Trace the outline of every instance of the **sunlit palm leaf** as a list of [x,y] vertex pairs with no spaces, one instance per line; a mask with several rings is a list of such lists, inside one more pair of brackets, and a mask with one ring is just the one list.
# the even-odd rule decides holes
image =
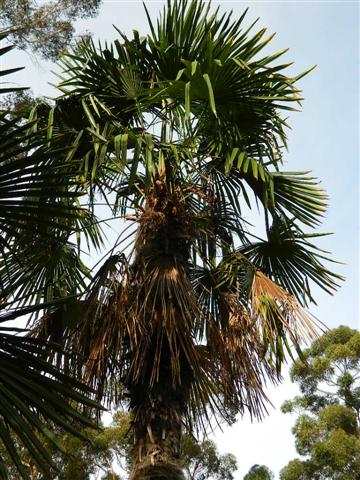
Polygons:
[[267,241],[262,241],[245,244],[238,250],[243,254],[259,269],[296,297],[301,302],[306,305],[310,301],[314,301],[310,289],[310,281],[314,282],[329,293],[333,292],[338,286],[336,282],[342,280],[341,276],[335,274],[321,264],[322,259],[329,260],[326,253],[310,242],[311,239],[320,235],[305,234],[298,230],[277,219],[269,230]]

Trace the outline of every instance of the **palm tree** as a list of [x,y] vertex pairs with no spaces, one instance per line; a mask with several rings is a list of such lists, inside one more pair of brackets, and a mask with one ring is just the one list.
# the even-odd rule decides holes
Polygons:
[[[19,452],[21,446],[25,448],[33,460],[49,479],[54,474],[52,458],[44,442],[62,451],[61,444],[55,435],[53,426],[61,427],[77,436],[84,437],[77,425],[94,426],[88,415],[80,412],[78,406],[88,409],[99,409],[99,405],[90,399],[90,389],[45,359],[55,353],[64,360],[64,352],[54,343],[24,336],[25,329],[2,324],[23,314],[39,311],[45,305],[49,307],[54,296],[51,287],[47,285],[47,297],[32,288],[39,273],[36,269],[39,256],[50,258],[54,253],[55,240],[61,245],[74,229],[77,224],[96,237],[96,228],[90,214],[76,205],[78,194],[74,189],[76,174],[70,169],[63,170],[61,164],[70,151],[51,143],[48,130],[38,130],[36,118],[26,121],[12,112],[1,110],[0,115],[0,363],[0,441],[18,472],[19,478],[28,479],[27,470],[23,464]],[[8,466],[0,455],[0,479],[8,478]],[[47,263],[47,271],[52,273],[52,281],[56,280],[55,273],[61,270],[58,254],[56,269],[51,270]],[[72,254],[70,265],[72,274],[81,266]],[[0,89],[1,94],[23,89],[7,87]],[[12,49],[12,45],[0,48],[0,57]],[[12,73],[20,68],[1,70],[1,76]],[[41,237],[42,251],[33,248]],[[0,33],[0,40],[7,38],[5,33]],[[43,144],[44,136],[48,138],[48,143]],[[48,255],[50,243],[53,254]],[[44,304],[34,303],[35,298]]]
[[[66,301],[72,289],[55,292],[65,302],[36,321],[33,332],[37,337],[55,340],[79,356],[69,366],[97,391],[98,397],[112,404],[125,399],[133,415],[134,440],[131,480],[183,479],[179,461],[183,429],[201,428],[213,417],[226,419],[246,410],[258,418],[266,413],[265,381],[278,382],[287,351],[291,356],[293,346],[300,354],[300,341],[317,335],[313,319],[304,309],[312,299],[309,280],[331,293],[339,277],[323,266],[324,254],[310,241],[326,207],[326,196],[309,173],[281,172],[282,153],[286,144],[286,121],[281,115],[303,100],[296,84],[306,72],[291,78],[285,75],[287,65],[276,63],[284,51],[266,57],[260,54],[272,37],[264,39],[265,30],[252,34],[252,27],[244,28],[244,15],[236,21],[202,1],[170,0],[155,26],[149,18],[150,35],[142,37],[135,31],[132,39],[122,34],[115,44],[96,47],[90,42],[82,43],[61,59],[61,95],[53,105],[41,104],[37,110],[40,128],[50,128],[53,141],[72,150],[64,165],[71,169],[76,162],[81,185],[88,193],[82,204],[95,212],[99,203],[106,203],[120,228],[120,218],[130,223],[126,233],[121,234],[82,296]],[[266,240],[259,239],[245,217],[255,201],[265,224]],[[40,289],[49,286],[51,271]]]

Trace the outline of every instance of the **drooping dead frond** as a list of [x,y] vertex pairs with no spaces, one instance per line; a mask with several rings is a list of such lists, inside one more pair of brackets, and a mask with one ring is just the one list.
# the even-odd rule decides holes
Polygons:
[[195,273],[193,282],[198,294],[198,301],[202,308],[205,334],[203,339],[201,328],[199,334],[207,346],[203,349],[203,360],[207,374],[214,387],[209,403],[212,410],[216,412],[220,411],[225,420],[237,413],[243,414],[247,409],[252,417],[262,418],[266,412],[266,404],[268,400],[265,391],[267,381],[274,382],[278,381],[280,377],[266,357],[261,334],[257,323],[251,314],[247,301],[249,285],[254,271],[245,258],[238,255],[215,267],[205,268]]
[[153,362],[151,374],[149,380],[151,385],[159,381],[161,358],[164,354],[163,349],[167,351],[168,359],[173,383],[181,383],[180,361],[186,361],[194,365],[195,370],[198,363],[196,353],[192,329],[193,322],[199,315],[199,310],[195,296],[184,267],[173,255],[165,255],[146,259],[137,273],[136,283],[139,287],[134,303],[130,308],[129,314],[133,319],[134,323],[143,325],[147,332],[147,336],[130,338],[130,348],[134,350],[136,360],[132,362],[131,373],[135,381],[139,379],[143,371],[144,360],[148,352],[148,348],[153,349]]
[[234,409],[242,415],[247,409],[252,417],[261,418],[266,412],[266,405],[268,399],[265,393],[265,388],[267,380],[274,382],[280,379],[265,357],[262,339],[257,324],[244,304],[242,293],[233,288],[231,293],[221,293],[216,300],[218,308],[218,313],[215,317],[207,319],[207,345],[211,360],[210,369],[210,375],[219,387],[217,393],[217,402],[223,402],[223,408],[226,418],[226,409]]
[[281,343],[283,342],[287,350],[291,355],[291,350],[287,340],[288,336],[296,350],[300,351],[300,343],[304,341],[311,341],[317,337],[316,321],[299,303],[294,296],[291,295],[261,272],[257,271],[254,275],[250,294],[251,310],[252,314],[258,323],[262,333],[264,344],[270,348],[270,354],[276,352],[277,360],[277,364],[284,359],[284,355]]
[[125,347],[125,337],[127,333],[126,314],[129,298],[128,280],[129,274],[128,265],[123,257],[116,255],[107,260],[95,277],[91,288],[84,302],[83,314],[78,326],[70,335],[69,341],[81,360],[83,376],[86,382],[97,390],[99,398],[106,396],[109,402],[113,400],[117,403],[119,396],[119,379],[123,370],[123,358]]
[[220,386],[213,394],[214,403],[218,406],[222,404],[224,412],[233,405],[237,405],[237,412],[242,413],[247,409],[253,417],[262,417],[266,411],[266,385],[268,381],[275,383],[281,380],[281,364],[286,360],[286,353],[292,354],[292,345],[300,354],[300,342],[310,340],[316,336],[315,320],[304,310],[293,296],[260,272],[256,271],[251,263],[242,255],[237,253],[227,257],[217,266],[200,269],[196,272],[193,281],[203,313],[205,324],[206,351],[210,360],[207,366],[208,375]]
[[[120,387],[119,380],[121,360],[123,352],[123,339],[126,332],[124,325],[127,300],[126,280],[128,272],[128,266],[123,256],[116,255],[109,257],[94,277],[87,295],[81,300],[75,299],[48,311],[43,317],[38,319],[33,329],[32,335],[61,344],[67,353],[65,367],[81,378],[92,388],[96,390],[98,398],[102,399],[104,395],[117,401]],[[63,361],[57,357],[56,362]]]

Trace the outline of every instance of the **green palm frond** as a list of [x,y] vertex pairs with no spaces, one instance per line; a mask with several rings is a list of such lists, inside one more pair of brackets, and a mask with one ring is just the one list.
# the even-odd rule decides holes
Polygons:
[[[39,438],[46,440],[56,448],[62,448],[52,429],[48,424],[52,423],[61,426],[64,430],[77,436],[83,437],[76,425],[80,424],[95,428],[94,424],[74,406],[80,404],[88,408],[99,408],[98,404],[89,399],[89,389],[82,384],[66,375],[43,359],[50,350],[59,350],[56,346],[40,340],[22,336],[18,336],[6,329],[0,328],[0,357],[1,361],[0,372],[1,397],[0,408],[0,439],[17,469],[21,478],[28,480],[28,476],[17,451],[16,441],[23,445],[28,451],[32,458],[45,474],[50,475],[50,471],[53,466],[51,456]],[[6,477],[6,466],[2,463],[4,479]]]
[[[43,139],[41,134],[29,133],[29,128],[35,124],[20,124],[15,120],[8,120],[6,115],[0,115],[0,134],[3,139],[0,157],[0,230],[12,236],[16,231],[26,228],[30,229],[42,224],[51,224],[55,227],[62,228],[70,232],[73,228],[70,223],[87,217],[88,213],[77,206],[75,200],[82,193],[76,191],[79,185],[74,171],[67,172],[65,166],[60,164],[61,158],[60,152],[58,163],[49,161],[50,153],[41,147]],[[57,153],[52,151],[52,155]]]
[[277,172],[272,174],[273,183],[274,199],[275,204],[274,208],[278,215],[283,216],[285,212],[289,212],[295,219],[309,226],[314,227],[320,223],[321,218],[326,210],[328,197],[326,193],[318,186],[319,182],[316,178],[307,176],[309,172]]
[[207,177],[213,176],[219,185],[218,196],[226,195],[227,199],[240,210],[239,197],[242,197],[247,206],[251,209],[250,191],[254,194],[256,201],[260,201],[265,210],[275,218],[280,217],[288,219],[290,225],[294,222],[300,222],[312,228],[318,226],[326,210],[328,197],[324,190],[319,187],[319,182],[316,178],[309,176],[309,172],[279,172],[249,156],[238,148],[234,148],[230,153],[218,156],[203,167],[202,174]]
[[[83,231],[87,239],[97,246],[100,241],[99,232],[92,214],[79,206],[78,197],[82,194],[76,167],[65,164],[70,152],[66,145],[57,146],[52,143],[51,135],[52,123],[47,121],[45,126],[40,126],[34,116],[27,121],[11,112],[1,111],[0,117],[0,283],[1,323],[46,308],[54,308],[54,297],[73,295],[84,282],[83,277],[87,272],[80,260],[77,252],[68,241],[69,235]],[[68,375],[58,366],[63,364],[64,354],[57,345],[37,339],[17,335],[19,329],[0,326],[0,440],[19,474],[19,478],[28,479],[27,471],[18,452],[18,446],[25,447],[33,460],[49,479],[54,472],[52,458],[42,442],[46,441],[58,449],[62,448],[54,432],[53,425],[75,435],[82,436],[77,425],[95,426],[89,419],[86,410],[101,409],[100,405],[91,400],[92,392],[88,387]],[[0,477],[7,479],[7,466],[0,457]],[[56,353],[60,363],[56,368],[47,359]],[[23,89],[11,88],[0,88],[1,93]],[[0,49],[0,56],[11,50],[10,46]],[[19,69],[1,71],[2,77]],[[7,36],[0,33],[0,40]]]
[[[5,118],[1,135],[5,135],[0,154],[0,270],[1,279],[0,292],[2,300],[18,292],[24,302],[42,298],[47,301],[53,296],[49,291],[60,287],[55,287],[62,275],[77,288],[84,283],[77,273],[66,276],[66,269],[59,265],[61,255],[48,256],[57,252],[62,248],[70,261],[69,269],[75,271],[79,266],[79,273],[84,274],[85,270],[75,252],[70,253],[71,247],[67,240],[70,235],[82,231],[89,242],[96,246],[100,246],[102,241],[99,235],[100,231],[92,214],[78,205],[77,198],[81,192],[77,192],[78,184],[74,173],[54,163],[49,163],[49,153],[41,151],[40,143],[41,137],[35,134],[29,135],[29,141],[25,146],[27,125],[19,125],[13,121],[8,122]],[[44,288],[49,290],[45,295]],[[69,294],[74,288],[69,288]],[[34,274],[37,270],[40,275]]]
[[[201,153],[208,153],[216,147],[217,152],[227,147],[230,134],[236,147],[247,150],[248,154],[260,158],[268,157],[275,162],[281,160],[280,144],[285,141],[284,122],[278,115],[277,110],[288,107],[287,102],[299,102],[300,97],[294,83],[301,77],[289,78],[280,73],[287,65],[269,65],[284,52],[257,60],[252,59],[271,40],[262,41],[264,31],[249,37],[250,31],[241,30],[244,17],[234,23],[226,15],[219,20],[214,15],[204,23],[207,10],[205,3],[199,2],[196,8],[192,5],[177,18],[179,5],[170,3],[157,29],[152,25],[153,37],[141,38],[136,32],[132,40],[123,35],[123,43],[116,42],[115,47],[106,47],[98,52],[92,43],[79,45],[74,53],[70,53],[62,60],[61,89],[72,96],[80,95],[87,104],[85,108],[88,118],[94,117],[96,125],[96,110],[101,111],[103,116],[119,120],[122,127],[142,127],[146,123],[143,114],[147,111],[160,119],[162,110],[162,101],[166,102],[169,113],[176,111],[178,116],[181,110],[174,110],[180,105],[183,116],[197,118],[196,135],[202,137]],[[176,32],[172,30],[172,21],[176,18]],[[188,13],[193,10],[194,17]]]
[[[16,87],[12,86],[10,87],[4,87],[2,86],[3,82],[0,82],[0,94],[11,93],[17,91],[22,91],[26,89],[27,88],[20,87]],[[0,76],[2,77],[19,71],[23,69],[25,67],[17,67],[13,68],[4,70],[2,69],[0,72]],[[8,45],[0,48],[0,57],[1,57],[13,49],[15,47],[12,45]],[[0,31],[0,41],[4,40],[8,37],[9,33],[9,32],[4,31]]]
[[13,307],[14,303],[19,307],[23,305],[39,304],[60,298],[72,297],[86,290],[86,284],[85,279],[90,277],[89,271],[80,258],[76,246],[67,241],[62,236],[48,235],[43,236],[26,234],[22,236],[13,248],[4,258],[0,265],[1,291],[3,299],[8,298]]
[[239,252],[245,256],[253,265],[284,288],[306,306],[310,302],[315,302],[312,296],[309,282],[313,282],[330,294],[338,288],[338,282],[344,279],[323,266],[322,260],[331,261],[324,251],[312,243],[310,239],[320,237],[322,234],[306,234],[288,225],[280,219],[276,219],[268,232],[268,237],[266,241],[261,241],[245,244],[239,248]]
[[[272,160],[279,161],[280,152],[278,148],[273,156],[272,150],[277,146],[274,136],[278,136],[282,143],[286,141],[284,122],[278,114],[278,110],[291,108],[286,103],[302,100],[297,89],[294,85],[298,78],[288,78],[282,72],[287,65],[272,65],[285,51],[257,60],[257,54],[268,44],[272,37],[264,39],[265,28],[254,35],[251,28],[243,28],[245,13],[238,21],[233,21],[230,14],[219,17],[216,11],[213,16],[208,16],[210,6],[203,2],[186,4],[179,2],[169,2],[157,26],[150,24],[152,34],[148,40],[150,53],[148,69],[152,69],[165,95],[173,101],[188,105],[185,113],[194,115],[198,120],[197,131],[204,139],[202,145],[207,149],[211,146],[218,151],[222,148],[227,148],[230,134],[237,148],[247,148],[250,155],[264,157],[269,155]],[[154,87],[154,97],[159,98],[159,94]]]
[[[0,113],[0,133],[2,141],[0,153],[0,213],[1,249],[8,248],[15,237],[19,236],[24,231],[31,231],[44,225],[56,227],[62,229],[70,234],[74,231],[76,222],[86,231],[90,215],[86,210],[79,208],[76,200],[82,193],[82,185],[76,166],[66,163],[70,153],[67,145],[59,145],[52,141],[53,119],[50,114],[41,126],[34,111],[29,121],[25,121],[12,113],[4,111]],[[99,238],[92,226],[92,240],[98,244]],[[12,45],[0,51],[1,55],[12,49]],[[4,70],[3,75],[12,73]]]
[[[48,112],[46,120],[41,122],[34,110],[29,120],[25,120],[10,112],[0,112],[0,133],[2,141],[0,152],[0,291],[2,302],[18,292],[21,299],[20,304],[37,300],[47,301],[54,296],[54,291],[65,290],[57,284],[63,275],[72,286],[67,289],[69,294],[73,294],[79,287],[84,285],[83,277],[86,270],[68,241],[70,235],[83,233],[85,239],[97,248],[101,246],[100,230],[93,214],[79,205],[79,198],[83,193],[83,181],[79,172],[79,165],[69,162],[73,147],[58,143],[58,139],[53,136],[53,116]],[[51,251],[59,253],[59,248],[63,248],[63,252],[73,264],[68,272],[63,266],[55,263],[63,262],[65,255],[49,256]],[[6,53],[10,47],[0,53]]]

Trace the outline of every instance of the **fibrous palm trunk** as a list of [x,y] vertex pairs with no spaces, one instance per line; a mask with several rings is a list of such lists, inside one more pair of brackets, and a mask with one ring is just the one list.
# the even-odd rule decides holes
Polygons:
[[136,301],[132,308],[134,312],[134,319],[138,325],[138,340],[131,356],[129,374],[126,386],[130,399],[130,408],[133,413],[134,442],[131,480],[184,480],[180,463],[182,428],[182,419],[187,403],[192,380],[191,352],[193,348],[192,329],[192,317],[189,298],[190,285],[187,271],[188,249],[185,231],[187,227],[184,210],[176,193],[169,198],[167,189],[163,182],[158,181],[154,190],[148,198],[146,206],[141,218],[136,245],[136,260],[134,266]]
[[132,469],[131,480],[182,480],[184,479],[180,463],[182,430],[181,419],[181,406],[178,401],[170,396],[175,397],[176,392],[168,392],[168,396],[158,393],[163,388],[157,388],[157,395],[153,392],[152,399],[143,391],[144,396],[149,398],[144,404],[135,408],[136,416],[133,427],[134,431],[133,464]]

